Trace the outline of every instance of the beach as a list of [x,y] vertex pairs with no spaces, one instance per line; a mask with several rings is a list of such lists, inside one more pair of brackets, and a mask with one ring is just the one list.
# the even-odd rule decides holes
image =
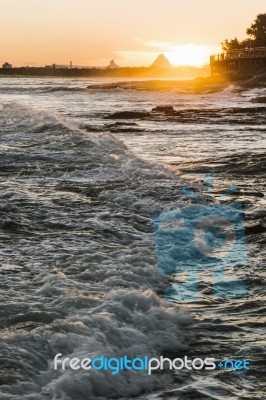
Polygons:
[[[263,283],[265,236],[265,155],[266,105],[262,100],[266,95],[262,77],[252,81],[228,82],[223,79],[204,81],[175,82],[168,80],[141,80],[100,78],[0,77],[0,165],[1,205],[0,224],[1,246],[1,341],[0,350],[1,374],[0,399],[64,400],[117,399],[262,399],[265,375],[263,337]],[[246,287],[245,295],[214,295],[212,269],[200,271],[198,299],[189,301],[174,295],[165,296],[165,289],[182,283],[177,274],[165,273],[160,269],[154,223],[156,215],[183,209],[194,204],[208,205],[209,200],[218,207],[233,203],[241,207],[246,245],[245,260],[223,266],[226,280],[236,279]],[[145,357],[176,356],[211,357],[218,359],[249,359],[251,370],[175,371],[159,370],[150,375],[134,371],[122,371],[114,377],[109,370],[93,371],[54,370],[53,358],[59,353],[71,357]]]

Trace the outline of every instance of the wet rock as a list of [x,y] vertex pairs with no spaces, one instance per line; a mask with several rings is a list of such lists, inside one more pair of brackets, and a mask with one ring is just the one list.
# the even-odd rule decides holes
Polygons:
[[157,106],[151,110],[153,111],[151,112],[159,112],[166,113],[170,113],[174,112],[174,110],[173,106]]
[[266,103],[266,96],[262,96],[255,98],[251,100],[253,103],[264,103],[262,104]]
[[84,129],[89,132],[101,132],[102,130],[103,129],[99,126],[92,125],[88,124],[83,124],[85,125],[80,125],[80,128],[83,129]]
[[266,232],[266,225],[261,222],[259,222],[254,225],[246,226],[245,231],[247,235],[252,234],[257,234]]
[[108,119],[139,119],[149,117],[150,114],[148,112],[142,111],[119,111],[121,112],[116,112],[106,117]]
[[108,128],[109,128],[128,126],[138,126],[138,124],[134,122],[115,122],[113,123],[109,123],[104,126]]

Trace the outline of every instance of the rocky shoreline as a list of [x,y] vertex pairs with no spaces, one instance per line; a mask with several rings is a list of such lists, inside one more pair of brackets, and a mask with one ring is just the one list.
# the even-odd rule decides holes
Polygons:
[[178,93],[189,93],[193,94],[212,93],[218,92],[225,89],[230,84],[235,84],[236,90],[240,91],[258,87],[261,88],[266,88],[266,72],[260,73],[251,76],[250,74],[246,75],[241,75],[237,74],[203,78],[196,78],[192,80],[163,80],[157,79],[141,81],[137,80],[131,81],[123,81],[100,84],[94,84],[87,87],[88,90],[103,90],[118,89],[129,90],[152,91],[164,91],[168,92],[175,91]]

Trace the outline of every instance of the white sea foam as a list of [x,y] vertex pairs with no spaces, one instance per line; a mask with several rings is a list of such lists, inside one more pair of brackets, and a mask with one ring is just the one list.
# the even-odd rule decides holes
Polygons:
[[[5,257],[21,264],[20,281],[6,279],[6,285],[11,284],[16,293],[17,313],[11,319],[10,326],[17,327],[12,332],[8,327],[2,351],[8,354],[9,363],[16,365],[15,384],[7,372],[7,386],[3,393],[14,398],[31,398],[33,393],[41,393],[36,399],[47,395],[52,399],[81,399],[138,395],[165,386],[167,380],[165,376],[148,377],[144,374],[124,371],[116,378],[106,371],[88,373],[83,371],[53,371],[53,356],[59,352],[68,357],[103,356],[159,356],[163,352],[177,351],[187,349],[186,326],[192,322],[184,313],[159,299],[154,290],[162,288],[165,280],[157,271],[151,221],[152,213],[161,207],[159,193],[164,193],[168,187],[167,180],[173,179],[173,174],[162,167],[150,164],[134,157],[123,144],[108,134],[95,135],[75,129],[63,120],[36,110],[29,114],[29,109],[13,104],[2,109],[5,128],[3,142],[12,145],[6,156],[9,161],[5,168],[14,168],[15,173],[9,172],[8,180],[2,181],[4,190],[1,194],[2,206],[2,228],[19,232],[15,243],[5,248]],[[6,309],[14,313],[7,303]],[[14,298],[11,289],[9,295]]]
[[[105,372],[53,371],[53,358],[58,351],[67,356],[137,354],[160,355],[165,352],[178,354],[188,345],[192,334],[198,346],[191,349],[207,356],[213,349],[219,358],[226,351],[229,357],[239,350],[240,357],[259,358],[260,346],[255,343],[262,336],[260,298],[263,260],[258,257],[257,241],[252,249],[253,257],[247,269],[233,268],[230,272],[245,278],[253,291],[250,299],[213,301],[210,274],[206,271],[201,287],[201,302],[193,309],[199,319],[194,325],[177,306],[171,307],[158,297],[170,283],[168,275],[160,275],[157,265],[152,219],[153,214],[163,211],[180,210],[190,202],[180,189],[187,184],[160,162],[174,162],[174,172],[191,162],[206,160],[203,171],[209,166],[222,170],[253,174],[259,191],[262,179],[255,174],[261,170],[261,155],[265,126],[263,113],[227,114],[224,109],[245,106],[247,111],[257,106],[248,100],[263,93],[262,89],[239,93],[230,89],[221,93],[195,95],[127,90],[86,91],[87,80],[7,78],[0,88],[0,122],[1,136],[0,159],[0,233],[1,243],[0,256],[1,268],[0,315],[2,325],[0,351],[1,374],[0,399],[57,400],[79,400],[117,398],[129,398],[139,394],[138,399],[173,398],[192,398],[256,397],[262,399],[254,370],[250,376],[232,375],[217,374],[216,378],[186,373],[156,373],[150,377],[139,372],[114,376]],[[136,132],[128,132],[124,124],[111,127],[105,116],[121,110],[144,110],[148,113],[155,105],[173,104],[174,109],[185,112],[185,120],[135,120]],[[264,215],[256,197],[256,219]],[[165,229],[179,229],[183,224],[166,224]],[[252,205],[247,201],[246,218],[250,217]],[[193,248],[188,243],[183,250],[189,255]],[[205,186],[201,183],[193,187],[200,191]],[[240,175],[245,193],[248,185]],[[114,135],[107,133],[110,128]],[[145,162],[142,158],[154,161]]]

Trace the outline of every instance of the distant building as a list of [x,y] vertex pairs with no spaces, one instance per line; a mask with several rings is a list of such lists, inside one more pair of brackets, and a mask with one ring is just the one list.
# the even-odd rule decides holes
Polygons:
[[58,65],[54,63],[50,65],[45,65],[45,68],[54,69],[67,69],[70,67],[67,65]]
[[11,64],[7,62],[5,62],[2,66],[3,69],[7,69],[12,68],[12,64]]
[[54,68],[55,69],[57,67],[55,63],[50,65],[45,65],[45,68]]
[[115,62],[114,60],[111,60],[109,65],[106,67],[109,69],[113,69],[120,68]]

